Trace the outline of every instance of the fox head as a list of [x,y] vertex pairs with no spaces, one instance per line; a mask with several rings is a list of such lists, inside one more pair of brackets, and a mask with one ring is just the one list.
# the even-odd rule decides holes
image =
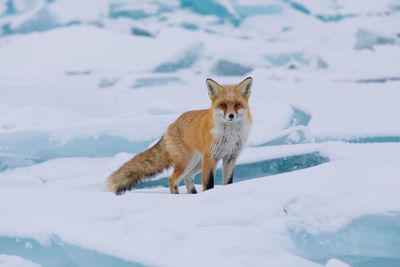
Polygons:
[[209,96],[212,102],[212,107],[211,107],[214,112],[214,117],[223,121],[230,122],[234,122],[242,120],[247,119],[251,121],[250,112],[248,104],[248,100],[251,93],[252,79],[250,76],[237,85],[221,85],[211,79],[206,80],[208,91]]

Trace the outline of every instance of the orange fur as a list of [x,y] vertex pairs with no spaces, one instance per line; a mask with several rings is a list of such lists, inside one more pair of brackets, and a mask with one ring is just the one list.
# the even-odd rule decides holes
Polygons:
[[170,193],[178,193],[178,187],[180,180],[184,178],[189,193],[196,193],[193,183],[193,177],[201,168],[202,174],[203,191],[213,187],[215,170],[218,160],[223,159],[224,166],[223,170],[224,184],[232,182],[233,173],[237,156],[246,141],[249,127],[252,122],[248,102],[252,80],[250,76],[238,85],[220,85],[210,79],[206,80],[212,105],[209,109],[184,112],[174,123],[169,126],[165,134],[157,144],[148,150],[136,156],[125,164],[106,181],[105,188],[118,194],[130,189],[147,177],[152,176],[174,164],[174,170],[169,180]]

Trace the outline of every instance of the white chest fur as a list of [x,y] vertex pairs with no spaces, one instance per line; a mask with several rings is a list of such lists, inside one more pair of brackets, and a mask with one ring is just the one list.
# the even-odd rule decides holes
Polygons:
[[218,160],[226,156],[232,158],[236,158],[241,151],[248,136],[250,126],[247,120],[241,120],[239,121],[232,122],[216,121],[216,122],[211,132],[217,141],[211,148],[211,154],[214,159]]

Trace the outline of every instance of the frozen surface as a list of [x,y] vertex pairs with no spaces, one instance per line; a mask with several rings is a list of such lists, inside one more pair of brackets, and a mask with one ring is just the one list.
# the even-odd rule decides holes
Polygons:
[[[388,267],[400,265],[400,204],[400,108],[399,104],[400,58],[400,4],[398,0],[369,1],[253,0],[197,0],[147,1],[106,0],[90,1],[66,0],[0,0],[0,266],[269,266]],[[221,83],[237,83],[247,76],[255,78],[250,103],[254,121],[247,144],[238,160],[233,185],[221,186],[221,171],[218,165],[215,189],[202,193],[199,175],[195,180],[199,195],[188,195],[182,183],[179,196],[170,195],[166,184],[172,169],[140,184],[135,190],[119,197],[102,191],[102,185],[109,175],[136,154],[146,149],[161,137],[170,123],[185,111],[210,107],[204,80],[209,77]]]
[[24,259],[20,257],[11,255],[0,254],[0,266],[5,267],[39,267],[42,265],[40,265]]
[[333,233],[322,233],[314,235],[302,229],[293,230],[292,234],[292,238],[295,244],[301,249],[305,256],[316,261],[324,262],[332,256],[340,258],[354,266],[395,266],[400,264],[400,258],[398,253],[400,233],[400,215],[395,213],[386,215],[365,215],[359,218],[353,220],[345,227]]
[[6,253],[17,254],[26,259],[30,259],[41,264],[39,265],[28,262],[26,260],[16,261],[11,261],[12,258],[4,262],[4,267],[21,266],[21,267],[38,266],[57,266],[61,267],[76,266],[94,266],[105,267],[110,266],[133,267],[140,267],[144,265],[123,260],[106,254],[102,254],[95,251],[63,243],[63,242],[54,237],[49,244],[41,244],[34,239],[26,238],[20,238],[0,237],[0,250]]
[[[21,184],[2,185],[0,209],[4,217],[1,223],[1,235],[34,239],[47,249],[55,249],[54,245],[57,240],[74,246],[83,247],[130,261],[151,265],[185,266],[184,262],[177,262],[175,257],[171,257],[176,246],[184,249],[186,257],[196,257],[199,250],[207,253],[208,257],[197,260],[194,265],[199,266],[213,262],[229,263],[233,266],[248,265],[255,261],[263,265],[277,262],[291,266],[312,266],[311,262],[299,259],[296,254],[321,262],[332,257],[340,258],[348,262],[347,257],[370,256],[376,261],[378,257],[388,261],[396,259],[398,227],[397,217],[400,185],[397,177],[399,165],[379,163],[362,160],[342,160],[299,171],[236,183],[193,196],[185,194],[171,197],[167,188],[137,189],[119,198],[101,191],[102,175],[108,173],[97,166],[110,166],[110,159],[84,164],[85,160],[81,159],[74,169],[68,172],[72,162],[60,159],[39,167],[29,167],[25,175],[27,179],[33,174],[38,178],[36,184],[25,187]],[[29,202],[14,201],[19,193],[29,198]],[[1,180],[14,181],[12,173],[4,173]],[[316,245],[325,240],[345,246]],[[354,233],[353,246],[348,245],[349,232]],[[241,253],[227,257],[226,252],[239,249]],[[312,246],[319,246],[318,252],[311,257],[306,253],[315,250]],[[385,224],[385,230],[379,231],[381,222]],[[385,243],[384,247],[378,247],[374,242]],[[10,242],[14,239],[3,238],[2,242]],[[11,210],[6,203],[14,203]],[[33,215],[37,220],[29,220]],[[49,172],[53,165],[54,173]],[[22,223],[15,224],[15,219]]]

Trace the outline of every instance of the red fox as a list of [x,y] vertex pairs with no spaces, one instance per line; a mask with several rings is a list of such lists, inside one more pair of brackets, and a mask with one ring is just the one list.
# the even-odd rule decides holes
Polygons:
[[209,96],[212,102],[210,109],[189,111],[184,113],[173,123],[169,126],[165,134],[156,144],[146,151],[137,155],[112,174],[105,183],[106,190],[119,194],[131,189],[140,181],[153,176],[174,165],[173,173],[169,179],[170,193],[179,194],[178,185],[183,177],[188,193],[197,193],[193,180],[195,175],[201,171],[203,191],[213,188],[217,162],[223,159],[223,185],[232,183],[236,160],[247,139],[252,121],[248,101],[251,92],[252,78],[248,77],[237,85],[221,85],[211,79],[206,80]]

